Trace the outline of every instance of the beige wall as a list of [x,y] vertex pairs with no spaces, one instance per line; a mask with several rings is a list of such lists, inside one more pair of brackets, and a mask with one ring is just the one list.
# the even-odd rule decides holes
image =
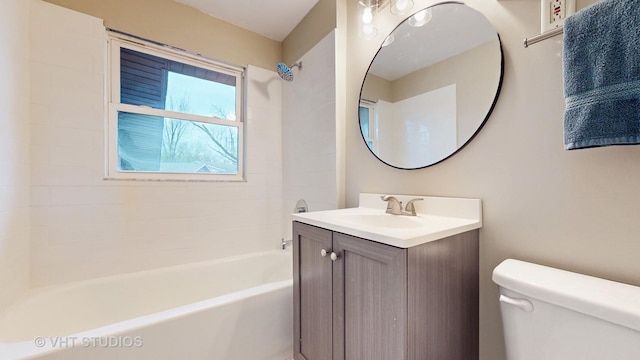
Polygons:
[[329,33],[336,28],[337,20],[337,0],[319,0],[317,3],[285,39],[282,44],[283,60],[287,63],[292,63],[298,60],[302,55],[306,53],[318,43]]
[[367,74],[367,80],[361,90],[361,99],[366,100],[373,101],[382,100],[392,102],[394,98],[392,92],[392,82],[385,79],[372,74]]
[[459,146],[464,145],[482,123],[493,103],[500,78],[501,60],[498,41],[491,41],[422,69],[406,75],[391,82],[369,73],[362,92],[363,99],[374,101],[380,99],[394,103],[456,83],[457,142]]
[[[496,40],[481,45],[457,55],[406,75],[393,81],[389,81],[372,74],[367,74],[367,79],[362,90],[362,98],[373,101],[380,99],[391,102],[396,102],[416,96],[454,83],[464,88],[479,90],[478,84],[492,84],[488,89],[495,89],[500,70],[500,54],[497,50],[499,46]],[[467,98],[478,95],[476,91],[470,94],[464,94]],[[484,95],[487,91],[482,91],[480,95]],[[481,68],[484,71],[476,71]]]
[[22,0],[6,0],[0,2],[0,51],[3,55],[0,59],[0,119],[0,164],[3,168],[0,172],[0,312],[24,291],[28,288],[29,282],[29,120],[28,96],[29,92],[29,47],[24,45],[29,43],[29,2]]
[[[455,83],[461,89],[477,90],[470,93],[458,94],[465,97],[459,99],[463,104],[472,101],[471,97],[482,97],[482,101],[487,99],[483,96],[489,95],[492,100],[491,89],[495,89],[499,78],[501,60],[498,41],[494,40],[483,44],[452,57],[397,79],[390,84],[394,103],[411,97]],[[486,89],[481,88],[478,84],[487,85]]]
[[171,0],[45,0],[52,3],[103,19],[106,27],[195,52],[230,63],[243,66],[250,64],[269,69],[274,69],[276,63],[281,60],[282,48],[281,43],[228,23]]
[[[499,32],[505,52],[505,74],[502,91],[493,114],[477,137],[463,150],[443,163],[422,170],[404,171],[385,166],[371,155],[360,137],[356,110],[361,83],[370,61],[382,40],[382,35],[374,41],[367,42],[357,36],[355,2],[350,2],[347,89],[347,120],[347,206],[356,206],[359,192],[423,194],[441,196],[473,197],[483,199],[484,225],[481,231],[480,326],[481,360],[505,360],[497,288],[491,280],[491,271],[504,258],[516,258],[633,284],[640,285],[640,248],[638,215],[640,211],[640,146],[614,147],[572,151],[563,151],[563,114],[564,108],[561,54],[561,37],[556,37],[524,49],[522,39],[539,33],[539,1],[500,1],[468,0],[468,4],[486,15]],[[399,20],[387,15],[388,23],[380,34],[388,33]],[[579,8],[595,2],[578,0]],[[416,0],[416,6],[432,2]]]

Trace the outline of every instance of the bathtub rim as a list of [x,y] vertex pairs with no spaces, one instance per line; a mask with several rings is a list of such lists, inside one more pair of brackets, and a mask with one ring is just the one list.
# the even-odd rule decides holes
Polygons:
[[265,255],[272,254],[284,257],[289,257],[293,255],[291,250],[267,250],[265,251],[255,252],[230,256],[228,257],[205,260],[180,264],[169,265],[155,268],[141,270],[125,273],[120,273],[67,282],[34,287],[27,290],[22,294],[10,305],[0,312],[0,319],[14,307],[23,301],[35,295],[46,292],[59,292],[80,287],[89,284],[103,283],[129,277],[142,277],[146,275],[153,274],[169,273],[178,269],[185,269],[205,266],[217,264],[223,264],[251,258],[257,258]]
[[[215,307],[220,306],[245,298],[254,297],[268,292],[290,287],[292,288],[293,280],[291,266],[291,274],[287,271],[287,279],[274,281],[189,303],[148,314],[138,316],[70,334],[42,337],[48,339],[59,337],[80,338],[92,338],[112,336],[116,336],[126,331],[134,331],[143,327],[177,318]],[[15,307],[31,297],[46,293],[53,294],[75,289],[84,286],[113,282],[125,278],[149,276],[202,267],[211,266],[262,257],[269,255],[291,259],[292,251],[274,250],[263,251],[237,255],[221,258],[167,266],[163,267],[110,275],[59,284],[55,284],[29,289],[13,303],[0,313],[0,320]],[[44,347],[38,347],[33,343],[37,336],[32,339],[28,339],[16,341],[4,341],[0,338],[0,359],[13,359],[16,355],[20,359],[29,359],[36,355],[68,349],[64,346],[52,347],[49,340]]]
[[[196,313],[244,299],[258,296],[270,292],[293,287],[293,278],[269,283],[212,298],[146,315],[144,315],[72,334],[56,336],[62,338],[66,337],[79,339],[86,338],[95,338],[113,336],[117,336],[123,333],[137,330],[147,326],[172,320],[181,317]],[[71,347],[59,346],[53,347],[48,340],[45,346],[37,347],[34,342],[36,338],[14,342],[0,342],[0,358],[5,359],[6,355],[16,356],[20,359],[28,360],[34,356],[65,350]],[[45,337],[45,339],[55,338],[55,336]],[[6,359],[14,359],[14,357],[6,357]]]

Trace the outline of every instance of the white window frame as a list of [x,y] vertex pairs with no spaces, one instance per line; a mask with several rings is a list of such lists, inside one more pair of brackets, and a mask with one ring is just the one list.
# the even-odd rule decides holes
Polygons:
[[364,107],[369,109],[369,122],[368,120],[369,128],[369,137],[365,138],[363,137],[365,141],[365,145],[368,147],[367,141],[372,143],[371,150],[372,152],[377,153],[378,140],[377,111],[377,103],[372,101],[362,99],[358,107]]
[[[107,38],[108,55],[107,62],[107,92],[105,142],[106,146],[105,179],[122,180],[179,181],[245,181],[245,161],[244,157],[245,141],[244,112],[245,107],[244,94],[245,68],[234,66],[189,53],[185,51],[145,41],[114,32],[109,32]],[[119,170],[118,145],[118,131],[117,124],[119,111],[125,112],[184,120],[189,120],[226,126],[236,127],[238,134],[238,174],[148,172],[142,171],[125,171]],[[236,80],[236,120],[221,119],[216,117],[203,116],[127,104],[121,104],[120,99],[120,48],[124,48],[222,73],[235,76]]]

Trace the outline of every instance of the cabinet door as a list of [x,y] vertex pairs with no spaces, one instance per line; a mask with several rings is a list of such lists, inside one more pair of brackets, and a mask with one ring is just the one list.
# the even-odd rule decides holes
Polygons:
[[334,360],[406,360],[407,302],[406,250],[334,232],[333,239],[334,251],[338,257],[333,263],[334,285]]
[[327,230],[300,223],[294,221],[293,225],[294,297],[294,359],[299,360],[331,360],[333,344],[332,337],[332,262],[329,255],[323,257],[321,253],[323,249],[331,254],[332,232]]

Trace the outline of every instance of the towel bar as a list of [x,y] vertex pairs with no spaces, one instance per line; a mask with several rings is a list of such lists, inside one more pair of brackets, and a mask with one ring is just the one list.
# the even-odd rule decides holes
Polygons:
[[563,33],[563,27],[559,27],[559,28],[554,29],[539,35],[534,36],[530,38],[525,38],[524,41],[524,47],[527,48],[528,46],[547,39]]

